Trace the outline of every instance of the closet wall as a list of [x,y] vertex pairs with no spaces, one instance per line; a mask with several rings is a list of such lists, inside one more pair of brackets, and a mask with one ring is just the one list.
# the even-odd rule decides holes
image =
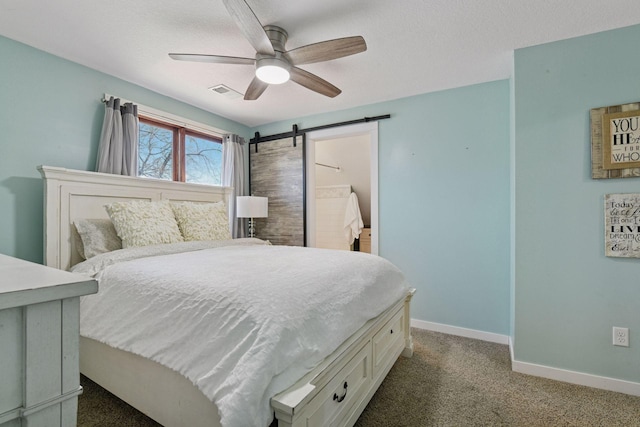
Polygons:
[[357,195],[363,220],[366,225],[371,224],[371,195],[370,142],[368,134],[317,141],[315,145],[315,162],[341,168],[338,170],[326,167],[316,166],[315,171],[316,175],[315,180],[316,186],[349,185]]

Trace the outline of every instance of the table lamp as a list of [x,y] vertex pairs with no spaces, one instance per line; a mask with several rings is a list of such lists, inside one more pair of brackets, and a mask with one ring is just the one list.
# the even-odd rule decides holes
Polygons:
[[268,215],[268,197],[248,196],[238,196],[236,199],[236,209],[238,218],[249,218],[249,237],[255,237],[255,229],[254,218],[266,218]]

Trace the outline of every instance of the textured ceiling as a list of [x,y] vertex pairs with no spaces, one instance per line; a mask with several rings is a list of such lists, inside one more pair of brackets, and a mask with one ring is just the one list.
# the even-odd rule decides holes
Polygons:
[[343,93],[333,99],[314,93],[291,82],[269,87],[257,101],[225,98],[206,89],[221,83],[243,93],[254,75],[253,66],[176,62],[167,56],[169,52],[214,54],[253,57],[254,51],[229,16],[221,0],[122,0],[100,1],[78,0],[0,0],[0,35],[4,36],[139,85],[249,126],[389,100],[439,90],[507,78],[511,75],[512,54],[515,49],[640,23],[640,0],[415,0],[246,0],[262,24],[281,25],[289,34],[288,49],[325,40],[361,34],[369,45],[366,52],[329,62],[300,66],[341,88]]

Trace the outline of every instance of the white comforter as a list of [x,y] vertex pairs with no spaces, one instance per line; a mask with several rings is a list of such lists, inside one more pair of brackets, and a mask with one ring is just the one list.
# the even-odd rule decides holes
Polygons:
[[[212,249],[202,249],[206,244],[179,244],[145,249],[125,249],[93,258],[75,267],[74,271],[95,275],[99,282],[99,294],[81,298],[81,335],[148,358],[179,372],[190,380],[217,405],[223,426],[267,426],[273,418],[269,403],[270,397],[287,388],[312,369],[366,322],[403,297],[407,289],[402,273],[383,258],[362,253],[319,249],[266,245],[258,239],[242,239],[223,243],[215,242]],[[148,251],[164,253],[181,250],[186,247],[189,252],[150,256]]]

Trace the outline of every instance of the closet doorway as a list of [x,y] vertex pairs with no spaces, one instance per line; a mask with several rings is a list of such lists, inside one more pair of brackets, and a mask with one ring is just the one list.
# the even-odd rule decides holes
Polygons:
[[[370,253],[377,255],[379,230],[378,217],[378,123],[370,122],[332,128],[306,133],[306,225],[307,247],[331,247],[335,244],[342,245],[342,249],[349,249],[341,224],[345,214],[334,209],[340,204],[334,200],[325,200],[326,197],[343,197],[351,191],[356,193],[365,229],[362,235],[363,246],[365,247],[370,233]],[[332,227],[334,237],[327,232],[327,220],[334,223]],[[332,221],[327,219],[333,215]],[[341,236],[344,240],[339,242]]]

